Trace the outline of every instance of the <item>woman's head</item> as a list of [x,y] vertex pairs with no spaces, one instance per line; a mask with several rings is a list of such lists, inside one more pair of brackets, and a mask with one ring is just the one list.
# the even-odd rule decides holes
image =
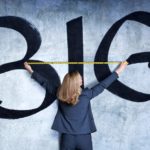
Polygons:
[[62,84],[59,88],[57,94],[58,99],[69,104],[74,105],[78,102],[78,98],[81,93],[82,90],[80,86],[82,85],[82,78],[79,72],[77,71],[72,71],[74,72],[67,73],[64,77]]

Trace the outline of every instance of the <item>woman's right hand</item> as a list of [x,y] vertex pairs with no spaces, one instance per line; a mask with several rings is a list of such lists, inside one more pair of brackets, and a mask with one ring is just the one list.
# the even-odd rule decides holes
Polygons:
[[31,74],[33,71],[33,70],[31,66],[26,62],[24,62],[24,66]]
[[128,64],[128,62],[126,61],[125,61],[121,62],[121,63],[117,69],[116,70],[116,71],[118,75],[125,69]]

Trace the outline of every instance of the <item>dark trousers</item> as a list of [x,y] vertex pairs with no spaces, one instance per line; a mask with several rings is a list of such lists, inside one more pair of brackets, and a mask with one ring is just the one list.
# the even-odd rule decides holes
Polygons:
[[60,150],[93,150],[92,141],[92,139],[91,134],[76,134],[78,135],[70,134],[62,133],[60,139]]

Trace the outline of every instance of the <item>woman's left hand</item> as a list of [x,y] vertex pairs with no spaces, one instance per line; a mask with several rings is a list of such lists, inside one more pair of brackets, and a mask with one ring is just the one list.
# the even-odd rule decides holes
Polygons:
[[31,66],[26,62],[24,62],[24,66],[31,74],[33,71],[33,70]]

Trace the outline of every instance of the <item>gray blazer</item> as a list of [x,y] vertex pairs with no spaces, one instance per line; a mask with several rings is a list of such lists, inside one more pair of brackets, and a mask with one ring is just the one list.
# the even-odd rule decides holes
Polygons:
[[[51,128],[61,133],[78,134],[84,134],[91,133],[96,131],[96,128],[93,116],[91,109],[91,105],[90,100],[92,99],[101,93],[113,82],[119,77],[117,73],[114,71],[113,73],[103,80],[91,88],[85,87],[87,88],[82,89],[82,92],[80,96],[79,97],[79,101],[76,105],[72,106],[59,100],[58,101],[58,110]],[[31,78],[35,79],[37,82],[50,92],[51,92],[51,86],[45,78],[38,73],[39,72],[34,71],[31,76]]]

